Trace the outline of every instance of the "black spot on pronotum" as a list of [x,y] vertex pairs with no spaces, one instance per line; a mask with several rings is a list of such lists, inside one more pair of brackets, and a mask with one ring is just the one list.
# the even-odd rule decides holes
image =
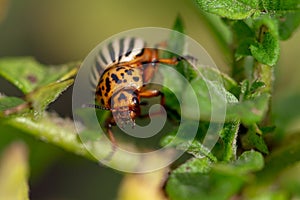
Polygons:
[[102,91],[99,89],[97,89],[96,92],[97,95],[102,96]]
[[125,72],[127,75],[132,75],[132,72],[135,70],[131,69],[126,69]]
[[105,99],[101,98],[101,104],[104,104],[104,100]]
[[118,85],[119,83],[120,85],[121,81],[116,74],[112,74],[111,77]]
[[111,89],[111,87],[110,82],[108,76],[105,80],[106,89],[106,93],[108,93]]
[[105,87],[103,86],[100,88],[103,90],[105,90]]
[[118,98],[118,101],[125,100],[127,99],[125,95],[122,93],[121,93]]
[[140,81],[139,80],[139,77],[135,76],[134,78],[133,76],[133,80],[136,82]]
[[122,69],[123,69],[125,68],[121,66],[117,68],[116,71],[118,71]]

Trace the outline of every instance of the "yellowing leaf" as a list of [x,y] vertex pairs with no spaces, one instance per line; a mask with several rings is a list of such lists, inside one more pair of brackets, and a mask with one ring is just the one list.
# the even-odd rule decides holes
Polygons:
[[29,199],[28,195],[29,191],[27,180],[28,176],[27,151],[26,146],[22,143],[14,143],[6,149],[2,156],[0,164],[0,198],[7,200],[27,200]]
[[167,176],[167,171],[169,171],[166,168],[153,172],[145,174],[130,174],[126,175],[123,181],[119,190],[118,199],[119,200],[142,200],[140,199],[147,200],[167,200],[167,199],[163,192],[163,185],[165,180]]

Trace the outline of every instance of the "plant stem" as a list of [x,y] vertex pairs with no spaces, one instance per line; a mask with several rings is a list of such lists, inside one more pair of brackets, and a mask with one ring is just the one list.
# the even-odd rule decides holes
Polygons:
[[274,72],[273,67],[260,63],[256,61],[254,65],[253,76],[253,80],[264,82],[265,86],[266,87],[261,88],[260,92],[263,93],[272,93],[273,84],[274,80]]
[[[265,87],[260,88],[260,91],[258,91],[262,94],[265,93],[272,94],[273,90],[274,74],[274,72],[273,67],[265,64],[263,64],[255,60],[253,70],[253,76],[252,74],[253,81],[260,81],[264,83],[265,85]],[[268,29],[265,25],[262,25],[260,28],[258,37],[258,41],[261,42],[264,40],[264,36]],[[269,124],[270,119],[271,97],[269,100],[269,105],[268,112],[263,122],[263,124]]]

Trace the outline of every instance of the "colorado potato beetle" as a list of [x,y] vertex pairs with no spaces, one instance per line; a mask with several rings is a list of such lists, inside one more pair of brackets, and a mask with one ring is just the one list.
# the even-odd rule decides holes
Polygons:
[[95,91],[95,96],[96,108],[112,111],[109,119],[107,119],[106,126],[109,137],[114,146],[116,146],[116,142],[111,129],[117,122],[122,125],[126,124],[135,125],[135,118],[141,116],[141,98],[149,98],[159,96],[161,96],[161,104],[164,105],[164,96],[162,92],[158,90],[151,90],[146,88],[147,83],[152,79],[157,69],[159,63],[175,65],[182,59],[181,57],[167,58],[159,58],[159,50],[156,48],[147,48],[144,39],[133,37],[126,37],[124,38],[116,39],[100,50],[96,56],[96,60],[90,78],[91,83]]

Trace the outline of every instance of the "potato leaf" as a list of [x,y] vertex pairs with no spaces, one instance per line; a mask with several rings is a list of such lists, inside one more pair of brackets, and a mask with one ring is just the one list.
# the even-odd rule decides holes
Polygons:
[[215,14],[219,15],[219,16],[237,20],[238,19],[244,19],[253,16],[258,16],[267,12],[273,13],[275,14],[279,14],[292,11],[296,11],[300,9],[300,4],[298,0],[265,0],[261,1],[257,0],[216,0],[212,1],[200,0],[196,0],[196,2],[200,8],[204,11]]
[[61,77],[61,76],[69,71],[78,65],[78,63],[73,63],[59,66],[51,67],[46,66],[39,63],[31,57],[23,57],[13,58],[7,57],[9,58],[0,58],[0,76],[1,76],[13,84],[24,93],[26,94],[32,91],[37,88],[55,81]]
[[230,19],[244,19],[256,13],[260,13],[259,6],[259,1],[257,0],[252,1],[248,0],[236,0],[238,1],[230,0],[218,0],[210,1],[200,0],[196,0],[197,3],[201,9],[207,12],[208,12],[219,15],[222,17],[226,17]]
[[249,151],[242,154],[237,161],[227,164],[212,164],[208,158],[197,159],[193,159],[185,163],[175,170],[172,173],[167,183],[166,190],[171,199],[176,200],[183,200],[188,199],[192,200],[205,199],[229,199],[232,195],[236,194],[247,181],[251,180],[249,173],[259,170],[263,167],[264,163],[262,155],[260,153],[253,151]]
[[287,13],[279,17],[278,16],[279,30],[279,36],[281,40],[286,40],[290,38],[294,31],[296,31],[299,26],[300,22],[300,11],[296,11],[298,12]]

